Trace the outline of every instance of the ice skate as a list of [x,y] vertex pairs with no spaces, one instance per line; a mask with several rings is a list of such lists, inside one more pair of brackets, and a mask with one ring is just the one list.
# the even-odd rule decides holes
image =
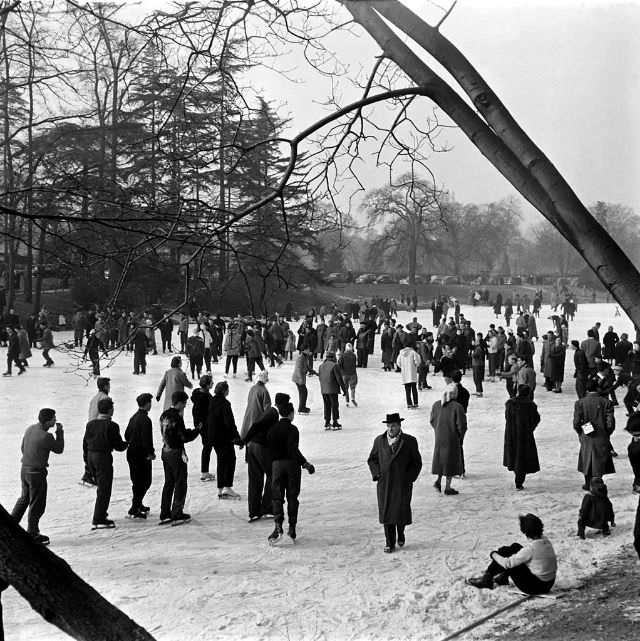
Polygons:
[[229,499],[238,500],[242,497],[230,487],[226,487],[219,491],[218,498],[221,499]]
[[171,526],[179,526],[189,522],[191,519],[191,515],[183,512],[171,518]]
[[208,473],[202,473],[201,476],[201,481],[204,482],[208,482],[215,481],[216,479],[215,475],[207,472]]
[[43,545],[49,545],[50,541],[49,537],[40,533],[36,533],[31,535],[34,541]]
[[268,537],[268,541],[269,545],[275,545],[282,538],[283,534],[283,529],[281,523],[276,523],[274,530]]
[[91,530],[106,529],[114,529],[116,526],[113,520],[108,519],[104,519],[100,521],[93,521]]

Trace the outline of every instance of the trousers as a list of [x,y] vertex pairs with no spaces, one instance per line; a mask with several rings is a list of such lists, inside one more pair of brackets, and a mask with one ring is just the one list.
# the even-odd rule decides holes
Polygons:
[[23,468],[20,475],[22,492],[15,505],[12,512],[12,517],[19,523],[28,507],[29,510],[28,517],[27,532],[30,534],[39,534],[39,521],[44,513],[46,507],[47,493],[47,470],[43,469]]

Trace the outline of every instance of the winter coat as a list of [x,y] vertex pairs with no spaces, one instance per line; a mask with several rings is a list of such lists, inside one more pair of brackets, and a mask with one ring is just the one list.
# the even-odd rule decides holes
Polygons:
[[420,365],[421,361],[420,357],[416,350],[410,347],[405,347],[400,352],[397,359],[397,363],[401,370],[403,384],[413,383],[417,383],[418,377],[418,366]]
[[527,398],[516,397],[506,401],[505,408],[505,424],[503,466],[517,474],[530,474],[540,471],[539,462],[534,432],[540,421],[540,416],[535,403]]
[[191,396],[192,408],[192,414],[194,427],[196,427],[200,424],[203,430],[206,428],[208,415],[209,406],[212,396],[208,389],[197,388],[193,391]]
[[240,436],[244,439],[251,425],[258,420],[271,405],[271,401],[269,393],[263,382],[259,381],[253,385],[249,391],[247,399],[247,404],[241,429]]
[[227,329],[224,346],[224,350],[227,356],[240,355],[242,346],[242,335],[241,328],[237,325],[231,325]]
[[185,387],[191,389],[193,385],[181,368],[175,367],[166,371],[160,384],[156,396],[156,400],[159,400],[164,391],[165,396],[164,398],[163,411],[172,406],[172,396],[175,391],[184,391]]
[[612,504],[607,494],[607,488],[603,484],[595,487],[593,493],[589,492],[585,494],[579,511],[579,518],[582,525],[602,530],[608,527],[610,522],[615,522],[615,517]]
[[327,326],[325,337],[325,351],[335,351],[337,347],[337,342],[339,329],[335,325]]
[[49,349],[54,349],[54,344],[52,330],[47,326],[43,331],[42,337],[40,342],[42,350]]
[[255,336],[247,335],[245,342],[245,353],[248,358],[257,359],[261,359],[261,353],[259,344]]
[[357,375],[356,367],[357,361],[357,357],[353,351],[346,351],[339,357],[338,363],[342,376],[353,376]]
[[528,318],[528,323],[527,327],[528,333],[530,338],[538,338],[538,334],[536,320],[532,313]]
[[603,339],[603,358],[608,360],[609,359],[615,359],[615,348],[619,340],[619,336],[613,331],[609,332],[609,331],[604,334]]
[[332,358],[327,358],[320,366],[318,370],[321,392],[323,394],[338,394],[341,392],[346,393],[346,388],[337,362]]
[[25,329],[19,329],[17,332],[19,342],[20,358],[24,359],[28,359],[32,357],[32,354],[30,349],[28,333]]
[[601,348],[600,343],[596,340],[592,338],[588,338],[588,339],[582,342],[580,346],[588,360],[589,368],[596,368],[595,357],[597,356],[601,356]]
[[[574,430],[578,433],[580,442],[580,450],[578,460],[578,471],[589,477],[601,477],[605,474],[615,473],[611,452],[610,436],[615,429],[614,408],[610,401],[600,396],[598,392],[589,392],[586,397],[575,402],[573,424]],[[584,433],[583,426],[588,423],[593,426],[594,431],[588,434]]]
[[382,353],[381,358],[383,363],[388,364],[391,359],[393,336],[393,334],[390,334],[385,331],[381,337],[381,349]]
[[[291,331],[287,336],[285,345],[284,350],[286,352],[292,352],[296,350],[296,340],[295,336]],[[302,336],[301,349],[305,339]]]
[[140,408],[130,419],[126,429],[124,437],[128,445],[128,454],[141,458],[152,457],[155,453],[153,445],[153,431],[151,419],[148,417],[148,413]]
[[307,373],[314,372],[310,365],[309,360],[306,354],[302,353],[298,355],[298,356],[295,362],[291,380],[297,385],[306,385],[306,379]]
[[550,379],[554,382],[562,382],[564,379],[564,375],[566,348],[562,345],[557,345],[555,343],[549,346],[549,359],[551,363],[550,374]]
[[543,337],[542,342],[542,346],[540,362],[540,370],[543,374],[546,379],[551,379],[552,369],[552,362],[550,358],[550,343],[547,337]]
[[626,340],[620,340],[615,347],[614,354],[615,352],[615,364],[623,367],[623,369],[628,370],[628,366],[627,364],[629,351],[632,350],[632,345],[629,341],[625,339]]
[[464,465],[462,451],[462,444],[467,428],[466,416],[461,405],[454,400],[443,405],[439,399],[432,406],[430,422],[435,432],[435,440],[432,464],[432,474],[451,476],[461,475],[464,471]]
[[321,322],[316,326],[317,340],[316,352],[321,354],[324,352],[325,338],[327,327],[325,323]]
[[377,482],[377,497],[379,513],[379,522],[385,524],[407,525],[412,523],[411,503],[413,484],[417,479],[422,467],[422,461],[418,447],[417,439],[410,435],[400,432],[399,440],[393,449],[389,445],[386,432],[375,438],[371,452],[367,461],[372,475],[373,480]]
[[222,394],[214,394],[210,400],[207,415],[207,421],[206,426],[208,439],[210,443],[229,443],[240,438],[237,429],[231,406],[226,397]]

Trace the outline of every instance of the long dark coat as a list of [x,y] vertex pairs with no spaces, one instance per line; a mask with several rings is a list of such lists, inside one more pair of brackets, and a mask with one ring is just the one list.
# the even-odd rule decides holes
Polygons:
[[510,398],[505,405],[505,426],[503,464],[507,469],[518,474],[530,474],[540,471],[537,449],[534,435],[534,431],[540,421],[536,403],[528,399],[522,398]]
[[[615,473],[610,444],[610,436],[615,429],[614,408],[610,401],[602,397],[596,392],[589,392],[586,397],[580,399],[575,403],[573,428],[579,434],[580,450],[578,460],[578,471],[591,477],[601,477],[605,474]],[[581,427],[587,423],[591,423],[595,431],[586,435]]]
[[563,382],[564,378],[566,348],[562,345],[557,345],[556,343],[549,345],[548,350],[551,367],[550,368],[550,379],[554,382]]
[[435,440],[432,464],[432,474],[451,476],[464,474],[464,464],[462,450],[462,444],[467,428],[466,415],[461,405],[453,399],[444,405],[440,400],[433,403],[430,420],[435,432]]
[[377,483],[377,497],[380,523],[386,524],[407,525],[412,523],[411,502],[413,484],[416,480],[422,468],[422,460],[420,455],[416,438],[412,436],[401,432],[398,445],[393,453],[388,443],[386,432],[375,438],[372,450],[367,461],[373,478]]

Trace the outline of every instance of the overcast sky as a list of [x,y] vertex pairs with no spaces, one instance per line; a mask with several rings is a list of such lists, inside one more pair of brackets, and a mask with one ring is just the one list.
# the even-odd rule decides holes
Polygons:
[[[460,0],[441,29],[483,75],[527,133],[559,169],[586,205],[602,200],[630,205],[640,214],[640,108],[640,0],[621,2],[613,0]],[[453,151],[433,157],[431,167],[441,186],[454,192],[459,202],[492,202],[517,193],[459,131],[447,130],[446,138]],[[311,72],[298,54],[282,58],[281,65],[291,70],[297,85],[263,69],[251,80],[268,98],[283,103],[282,116],[291,116],[291,135],[326,113],[319,104],[327,95],[328,81]],[[338,59],[349,63],[353,74],[370,68],[379,50],[367,33],[355,39],[342,35],[331,42]],[[406,0],[409,5],[433,24],[443,13],[427,0]],[[387,177],[365,158],[367,187],[381,186]],[[164,3],[142,0],[140,8],[155,8]],[[532,221],[539,219],[537,212],[524,210]],[[344,104],[356,96],[345,89]],[[444,6],[449,6],[448,0],[437,0]]]
[[[556,165],[586,205],[599,200],[628,204],[640,214],[640,123],[638,103],[640,94],[640,1],[622,2],[595,0],[581,1],[565,0],[526,2],[522,0],[460,0],[442,28],[442,32],[463,52],[485,78],[528,134]],[[448,130],[446,136],[453,151],[433,157],[431,166],[438,180],[462,202],[491,202],[517,193],[461,133]],[[313,101],[321,101],[328,86],[301,63],[298,86],[261,72],[265,92],[286,102],[294,130],[305,127],[316,117],[324,113]],[[335,42],[337,56],[351,61],[355,73],[360,65],[368,69],[379,50],[366,33],[356,41]],[[426,0],[407,2],[418,12],[432,20],[441,14]],[[366,172],[372,187],[386,179],[370,162]],[[531,209],[527,214],[532,220],[538,219],[538,214]]]

